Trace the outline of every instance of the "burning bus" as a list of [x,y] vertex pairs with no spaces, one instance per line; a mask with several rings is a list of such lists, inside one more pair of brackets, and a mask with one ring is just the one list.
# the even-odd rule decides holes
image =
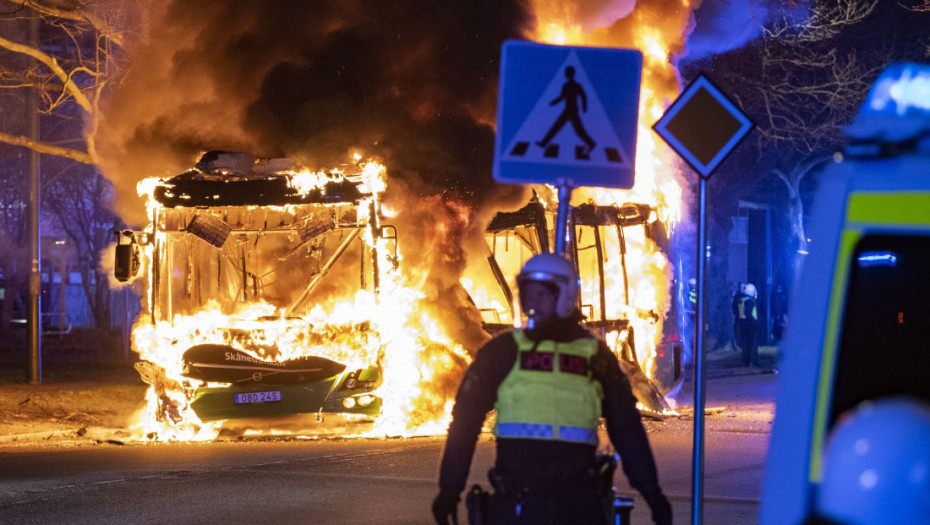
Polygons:
[[[244,154],[214,151],[204,154],[194,169],[168,179],[150,179],[140,184],[139,193],[148,197],[150,224],[145,230],[118,232],[115,274],[122,282],[138,279],[145,285],[144,311],[133,328],[132,345],[141,358],[136,367],[149,388],[145,427],[152,439],[211,439],[225,421],[302,414],[333,414],[377,420],[401,419],[407,428],[435,422],[433,430],[442,432],[458,377],[470,360],[469,352],[422,323],[425,316],[416,311],[417,290],[403,283],[396,227],[386,223],[378,195],[385,189],[384,168],[374,162],[318,172],[296,171],[288,159],[261,159]],[[680,362],[669,362],[678,353],[654,350],[664,312],[656,303],[642,302],[665,284],[664,226],[651,206],[642,204],[597,205],[592,202],[572,208],[570,255],[584,281],[579,305],[589,328],[606,339],[630,378],[643,413],[660,416],[670,409],[663,395],[681,381]],[[535,196],[522,210],[498,213],[485,231],[484,256],[472,257],[461,283],[489,335],[521,323],[521,315],[511,285],[522,264],[535,253],[550,251],[555,217]]]
[[[296,172],[288,159],[260,159],[240,153],[206,152],[193,169],[169,179],[144,180],[139,192],[149,197],[150,225],[142,232],[118,232],[115,273],[124,282],[145,274],[145,311],[133,329],[133,346],[142,359],[135,367],[150,386],[150,419],[197,436],[211,421],[302,413],[380,414],[382,398],[375,391],[382,382],[384,345],[371,318],[359,314],[397,268],[396,229],[382,222],[378,193],[383,190],[383,168],[376,164],[353,166],[357,171]],[[355,299],[341,306],[344,316],[333,312],[336,299]],[[331,281],[340,282],[340,294],[333,293]]]
[[[600,205],[590,202],[571,207],[569,215],[568,256],[574,263],[582,280],[578,307],[585,318],[584,326],[605,340],[614,352],[633,387],[642,413],[660,418],[672,410],[664,396],[679,386],[683,380],[680,345],[661,341],[660,322],[665,315],[652,304],[643,304],[642,298],[655,295],[656,280],[633,272],[646,266],[652,272],[662,274],[665,260],[661,247],[667,244],[665,228],[652,207],[646,204]],[[481,314],[485,330],[494,335],[522,322],[517,296],[511,286],[524,263],[535,254],[548,252],[554,241],[555,210],[534,195],[531,202],[518,211],[497,213],[486,230],[487,252],[479,264],[470,266],[463,283]],[[657,352],[654,347],[657,336],[660,340]],[[653,260],[642,260],[645,255]]]

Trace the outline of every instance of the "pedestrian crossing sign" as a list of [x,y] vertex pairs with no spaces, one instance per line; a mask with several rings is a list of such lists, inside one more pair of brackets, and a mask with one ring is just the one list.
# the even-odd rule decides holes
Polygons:
[[493,176],[496,181],[507,183],[541,183],[558,184],[565,182],[572,187],[589,186],[616,188],[632,188],[634,179],[634,166],[642,61],[642,54],[636,50],[627,49],[557,46],[511,40],[504,44],[502,52]]

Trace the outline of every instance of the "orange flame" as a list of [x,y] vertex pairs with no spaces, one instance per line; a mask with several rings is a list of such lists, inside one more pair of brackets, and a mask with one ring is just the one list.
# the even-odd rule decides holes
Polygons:
[[[549,0],[535,0],[533,4],[538,26],[527,38],[544,43],[564,45],[587,45],[634,48],[640,50],[644,57],[639,116],[635,184],[631,190],[615,190],[584,188],[574,191],[572,205],[591,202],[601,205],[621,205],[625,203],[641,203],[651,205],[656,215],[653,219],[669,227],[681,219],[683,198],[683,175],[678,171],[679,161],[670,149],[659,146],[650,126],[659,119],[678,92],[677,70],[671,62],[671,49],[680,48],[690,15],[691,3],[683,0],[675,15],[663,17],[663,23],[648,23],[662,15],[647,12],[646,2],[638,2],[625,20],[636,22],[626,25],[601,21],[588,31],[584,29],[595,13],[583,13],[581,8],[574,6],[570,9],[561,3]],[[613,293],[608,298],[608,311],[619,312],[630,321],[634,329],[636,350],[640,366],[649,377],[654,377],[655,351],[662,335],[662,323],[670,307],[670,286],[673,266],[652,240],[639,236],[626,238],[626,260],[631,304],[626,306],[620,293]],[[618,353],[620,344],[628,334],[607,333],[608,342]],[[617,269],[604,268],[608,281],[622,274]],[[607,282],[604,289],[616,289],[618,284]],[[608,251],[618,249],[608,239]]]
[[[213,303],[193,313],[153,321],[142,314],[133,331],[133,346],[140,356],[156,366],[152,374],[145,419],[138,427],[144,435],[177,440],[213,439],[223,423],[203,423],[190,408],[191,384],[182,374],[181,353],[195,343],[226,343],[262,359],[283,359],[304,355],[319,355],[356,367],[376,364],[382,368],[384,381],[376,393],[384,399],[383,410],[371,433],[377,435],[405,435],[444,432],[448,422],[453,391],[448,388],[471,359],[466,351],[449,340],[436,319],[419,304],[424,295],[399,272],[383,237],[372,235],[372,228],[366,228],[360,237],[378,253],[379,291],[358,290],[304,312],[300,324],[286,318],[280,306],[258,301],[241,305],[234,312]],[[679,90],[672,51],[678,48],[689,17],[679,14],[662,18],[645,16],[646,2],[639,2],[627,19],[635,21],[626,26],[586,23],[579,7],[568,7],[554,0],[533,0],[538,27],[526,38],[551,44],[632,47],[644,52],[644,67],[640,103],[635,186],[630,190],[578,189],[573,204],[592,202],[602,205],[649,204],[655,215],[648,220],[670,225],[681,219],[682,185],[674,153],[658,144],[650,128]],[[604,289],[611,290],[605,309],[613,317],[630,319],[639,363],[648,376],[653,374],[656,347],[670,303],[669,290],[672,267],[653,240],[644,235],[630,235],[625,239],[630,303],[618,291],[625,283],[607,282]],[[384,167],[375,162],[360,164],[366,191],[376,203],[385,188]],[[293,173],[294,188],[303,191],[320,188],[327,180],[346,174],[333,171]],[[506,298],[487,296],[477,302],[492,305],[490,315],[505,323],[518,323],[520,319],[511,319]],[[155,231],[145,249],[147,283],[152,286],[154,243],[166,241],[164,232]],[[139,183],[139,195],[148,195],[148,217],[157,217],[159,205],[151,196],[156,180]],[[234,328],[250,333],[256,344],[245,345],[224,335]],[[629,331],[607,333],[607,341],[618,352]],[[272,342],[279,352],[276,356],[260,355],[250,349]],[[608,260],[605,274],[609,280],[620,273],[617,260]],[[325,344],[309,344],[321,330],[330,336]],[[165,419],[165,399],[178,410]],[[690,14],[690,2],[681,0],[679,11]],[[467,279],[462,283],[471,291],[479,287]],[[270,316],[277,320],[262,320],[260,330],[255,328],[259,318]],[[281,207],[281,213],[294,213],[294,207]],[[501,265],[514,263],[501,257]],[[355,329],[364,324],[369,330]]]
[[[345,290],[324,304],[316,304],[297,318],[287,316],[284,308],[259,300],[236,304],[232,311],[213,299],[192,313],[177,313],[169,319],[151,319],[150,310],[139,316],[132,333],[133,347],[144,361],[139,369],[150,386],[142,421],[135,427],[142,435],[161,440],[210,440],[217,436],[223,422],[202,422],[189,406],[196,387],[183,374],[182,353],[197,344],[224,344],[263,360],[281,361],[302,356],[324,357],[345,365],[350,370],[376,366],[382,370],[383,381],[375,392],[383,400],[383,408],[369,435],[408,435],[441,432],[448,423],[450,392],[434,391],[444,375],[459,373],[471,357],[444,334],[442,328],[418,303],[423,294],[407,285],[392,256],[388,239],[374,235],[374,225],[369,225],[359,237],[377,254],[378,289]],[[303,193],[324,188],[326,183],[347,178],[360,184],[360,191],[372,194],[356,207],[362,211],[385,190],[384,167],[376,162],[359,163],[360,175],[347,176],[338,170],[290,173],[291,188]],[[156,243],[165,246],[166,231],[150,226],[154,233],[145,250],[149,302],[151,303]],[[158,221],[160,206],[153,193],[160,181],[146,180],[139,184],[140,195],[148,196],[149,214]],[[280,206],[270,207],[280,214],[296,214],[300,206]],[[228,386],[222,383],[204,383],[205,387]],[[275,348],[273,353],[262,353],[262,348]],[[296,281],[293,286],[299,288],[308,283]]]

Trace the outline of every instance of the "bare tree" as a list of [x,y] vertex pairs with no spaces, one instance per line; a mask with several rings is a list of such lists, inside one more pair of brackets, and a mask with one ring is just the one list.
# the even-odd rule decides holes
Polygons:
[[[60,220],[63,230],[78,248],[80,269],[87,297],[97,326],[109,326],[109,296],[106,277],[97,273],[97,253],[104,247],[98,230],[114,219],[107,209],[99,174],[88,167],[97,163],[95,139],[99,115],[99,106],[109,80],[114,77],[116,58],[123,37],[116,28],[122,26],[128,10],[119,0],[0,0],[0,116],[0,143],[6,143],[4,171],[0,175],[0,261],[5,299],[0,312],[0,340],[8,342],[9,321],[29,271],[25,250],[25,151],[30,149],[43,154],[43,173],[61,172],[69,174],[56,180],[45,180],[43,200]],[[24,132],[27,111],[39,113],[41,137],[27,136]],[[39,25],[38,42],[29,42],[26,27],[36,19]],[[38,108],[26,108],[25,94],[31,90],[38,94]],[[71,191],[70,199],[62,199],[63,191]]]
[[84,293],[93,314],[95,327],[100,328],[109,328],[111,319],[109,277],[100,262],[100,256],[113,239],[113,232],[120,224],[119,220],[108,208],[112,195],[112,184],[94,169],[77,165],[55,177],[46,187],[45,196],[46,209],[52,213],[71,244],[76,247],[77,259],[76,263]]
[[777,18],[764,29],[763,36],[742,49],[714,58],[714,69],[723,69],[728,78],[733,76],[731,93],[757,122],[757,140],[765,147],[789,148],[805,155],[835,148],[843,139],[842,128],[858,110],[872,81],[889,60],[881,54],[889,54],[877,40],[875,49],[855,45],[856,34],[875,16],[880,0],[820,0],[812,3],[809,18],[798,24],[787,17]]
[[0,142],[32,149],[43,154],[67,158],[85,164],[97,164],[95,138],[99,115],[99,105],[108,81],[113,75],[114,54],[122,39],[116,28],[117,17],[123,17],[122,10],[118,9],[96,11],[101,2],[61,2],[33,0],[0,0],[0,23],[7,27],[20,27],[31,17],[40,17],[41,23],[40,46],[31,45],[22,38],[26,32],[14,31],[3,33],[19,35],[21,39],[0,37],[0,50],[5,50],[13,56],[31,59],[32,65],[23,67],[24,61],[0,61],[0,90],[22,92],[27,89],[37,90],[40,96],[40,107],[36,109],[45,116],[73,120],[77,114],[79,122],[70,128],[74,135],[68,141],[76,146],[63,146],[60,141],[37,140],[0,125]]
[[806,249],[801,181],[824,166],[845,141],[843,129],[859,111],[872,83],[887,65],[898,60],[920,58],[928,50],[926,29],[930,17],[909,12],[897,5],[884,3],[879,0],[821,0],[812,4],[810,20],[794,28],[787,28],[784,22],[777,23],[758,44],[760,74],[746,76],[741,98],[759,118],[758,148],[780,151],[780,161],[769,170],[760,172],[759,176],[774,176],[785,184],[790,204],[787,213],[793,224],[791,229],[799,250]]
[[18,152],[13,148],[2,148],[4,163],[0,164],[0,278],[0,288],[3,294],[2,308],[0,306],[0,348],[10,348],[12,341],[10,330],[14,309],[25,312],[22,294],[25,290],[29,268],[26,238],[26,229],[25,188],[21,182],[21,171],[19,167],[24,161],[22,152]]
[[[685,78],[704,72],[745,110],[757,124],[756,130],[735,155],[714,176],[711,188],[716,223],[729,232],[729,217],[736,214],[739,200],[770,203],[791,236],[784,244],[787,267],[784,271],[790,284],[798,259],[797,250],[803,251],[807,241],[805,229],[804,190],[813,186],[810,181],[845,141],[843,129],[858,111],[877,75],[890,63],[901,60],[920,60],[930,56],[929,36],[930,14],[879,0],[811,0],[809,17],[800,23],[788,17],[777,17],[767,23],[763,35],[742,48],[684,65]],[[710,326],[725,331],[728,323],[724,300],[711,298],[711,303],[721,305]],[[710,269],[725,280],[712,294],[726,295],[725,268]],[[727,240],[724,233],[715,246],[726,246]],[[726,256],[711,261],[726,266]],[[781,187],[785,194],[772,195]]]
[[787,17],[777,18],[764,29],[767,38],[789,41],[804,42],[819,42],[837,37],[846,30],[866,20],[875,10],[881,0],[829,0],[811,2],[809,18],[799,23],[793,22]]
[[819,169],[832,159],[831,155],[820,153],[809,155],[797,162],[782,162],[772,168],[771,174],[783,183],[787,191],[788,205],[786,212],[791,229],[793,240],[798,244],[792,258],[793,262],[790,269],[792,274],[796,274],[800,268],[802,260],[800,254],[807,253],[808,247],[808,239],[805,229],[804,210],[802,190],[802,183],[807,176]]

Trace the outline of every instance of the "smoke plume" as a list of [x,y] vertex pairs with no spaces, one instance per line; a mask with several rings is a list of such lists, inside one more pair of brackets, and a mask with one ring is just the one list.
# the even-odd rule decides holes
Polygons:
[[753,0],[749,1],[717,0],[703,0],[699,8],[695,10],[695,23],[693,31],[689,36],[686,60],[691,61],[699,60],[707,56],[738,48],[744,45],[751,40],[762,35],[764,25],[775,16],[797,24],[808,16],[809,0]]
[[[586,34],[584,45],[639,48],[644,32],[672,36],[663,39],[673,57],[684,52],[684,31],[692,21],[692,11],[680,0],[567,2],[551,0],[473,0],[468,2],[328,0],[297,2],[290,0],[172,0],[161,3],[139,2],[142,29],[126,36],[126,67],[104,107],[97,140],[104,172],[116,185],[119,210],[129,223],[139,228],[147,222],[142,201],[134,194],[137,181],[150,176],[170,177],[189,168],[202,151],[216,149],[243,151],[264,157],[287,156],[314,170],[346,163],[354,150],[379,159],[389,169],[385,208],[394,209],[405,273],[414,277],[429,301],[447,313],[463,310],[459,280],[466,264],[466,247],[474,246],[494,212],[523,206],[529,193],[521,187],[496,184],[491,178],[500,48],[509,37],[547,40],[545,33],[551,25],[577,29]],[[677,74],[673,67],[647,67],[643,82],[671,98],[677,94]],[[468,333],[475,320],[449,313],[463,323],[452,332]]]
[[502,190],[490,182],[499,50],[504,39],[520,37],[531,19],[518,2],[481,1],[459,2],[395,1],[389,2],[264,0],[248,2],[217,0],[179,0],[152,7],[145,14],[146,28],[127,43],[127,68],[105,109],[100,132],[104,171],[118,186],[122,213],[142,223],[134,183],[147,176],[171,176],[189,167],[200,151],[208,149],[242,150],[261,156],[292,156],[310,168],[327,168],[347,160],[347,153],[352,147],[382,158],[394,177],[418,177],[474,203]]
[[[385,206],[398,211],[391,224],[397,225],[405,272],[416,276],[435,307],[459,308],[459,280],[465,264],[464,237],[481,234],[494,211],[522,206],[527,195],[523,188],[496,184],[491,178],[500,47],[505,39],[522,37],[533,20],[519,1],[477,0],[468,2],[327,0],[296,2],[289,0],[176,0],[160,4],[143,3],[144,30],[132,34],[125,47],[127,66],[104,110],[98,139],[104,173],[116,184],[119,212],[137,228],[146,224],[143,202],[134,194],[137,181],[150,176],[167,177],[186,171],[202,151],[216,149],[242,151],[263,157],[287,156],[312,169],[330,168],[346,162],[355,150],[380,160],[389,170]],[[421,250],[427,235],[430,252]]]

